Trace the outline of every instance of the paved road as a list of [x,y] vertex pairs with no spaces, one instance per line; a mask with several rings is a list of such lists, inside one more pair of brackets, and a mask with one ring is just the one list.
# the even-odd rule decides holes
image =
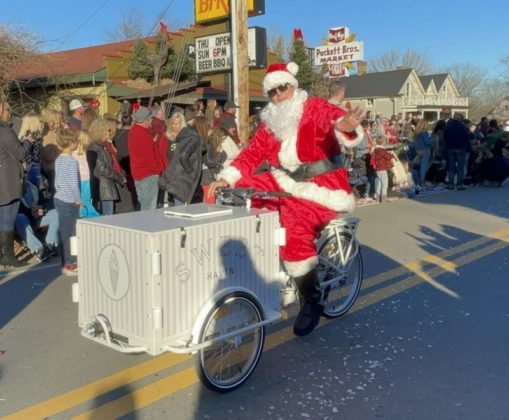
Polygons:
[[205,390],[196,379],[190,357],[167,353],[157,357],[123,355],[80,337],[77,321],[77,304],[71,303],[71,278],[61,276],[54,261],[19,272],[4,273],[0,280],[0,349],[6,352],[0,356],[0,417],[12,418],[91,419],[121,418],[130,419],[303,419],[505,419],[509,418],[508,392],[509,302],[509,185],[499,189],[477,188],[462,192],[448,192],[420,198],[358,208],[355,215],[363,219],[358,233],[363,246],[366,274],[361,296],[347,316],[331,322],[322,321],[317,331],[310,336],[297,339],[291,334],[291,319],[270,328],[261,362],[246,384],[234,393],[219,395]]

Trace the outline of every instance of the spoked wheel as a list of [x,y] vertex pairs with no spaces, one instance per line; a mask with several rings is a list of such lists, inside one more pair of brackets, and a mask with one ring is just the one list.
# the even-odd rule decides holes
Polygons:
[[[207,317],[200,334],[199,343],[220,338],[208,347],[198,351],[195,357],[195,368],[203,384],[210,389],[219,392],[227,392],[235,389],[245,382],[255,368],[262,354],[265,336],[265,326],[259,326],[251,329],[247,327],[264,321],[262,311],[252,297],[245,293],[235,292],[224,297],[214,306]],[[221,339],[221,337],[246,327],[247,331]]]
[[324,289],[324,309],[322,315],[327,318],[336,318],[346,313],[351,307],[358,296],[363,278],[363,263],[358,243],[350,234],[342,232],[339,236],[339,244],[336,235],[331,235],[323,244],[318,251],[319,257],[318,273],[319,281]]

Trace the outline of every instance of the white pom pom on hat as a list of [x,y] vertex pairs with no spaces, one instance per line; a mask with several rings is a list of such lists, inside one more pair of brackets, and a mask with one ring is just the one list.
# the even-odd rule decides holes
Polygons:
[[264,92],[267,93],[267,91],[275,87],[279,86],[283,84],[289,84],[295,87],[298,87],[298,81],[294,76],[298,74],[299,66],[294,62],[290,62],[288,63],[276,63],[272,64],[268,67],[267,72],[264,78],[263,83]]

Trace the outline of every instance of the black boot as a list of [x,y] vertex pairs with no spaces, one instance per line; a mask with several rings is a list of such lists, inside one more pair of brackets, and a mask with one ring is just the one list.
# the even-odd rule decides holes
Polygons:
[[322,294],[319,286],[316,268],[304,275],[294,278],[295,283],[301,298],[301,309],[295,320],[293,330],[295,335],[300,336],[306,335],[312,332],[319,322],[323,307],[321,303]]
[[20,267],[26,265],[25,263],[20,261],[15,257],[14,250],[14,231],[0,231],[0,244],[2,251],[2,255],[0,258],[0,263],[5,267],[11,266],[16,267]]

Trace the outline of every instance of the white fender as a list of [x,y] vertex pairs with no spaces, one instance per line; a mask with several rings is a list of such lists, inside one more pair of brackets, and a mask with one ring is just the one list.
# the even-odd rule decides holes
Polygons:
[[248,289],[241,287],[227,287],[216,292],[206,303],[199,312],[198,316],[195,321],[191,332],[193,344],[199,344],[198,341],[201,330],[205,322],[207,317],[214,306],[225,296],[235,292],[241,292],[245,293],[251,297],[255,303],[257,303],[261,310],[262,320],[265,320],[266,318],[265,312],[263,306],[260,301],[252,291]]

